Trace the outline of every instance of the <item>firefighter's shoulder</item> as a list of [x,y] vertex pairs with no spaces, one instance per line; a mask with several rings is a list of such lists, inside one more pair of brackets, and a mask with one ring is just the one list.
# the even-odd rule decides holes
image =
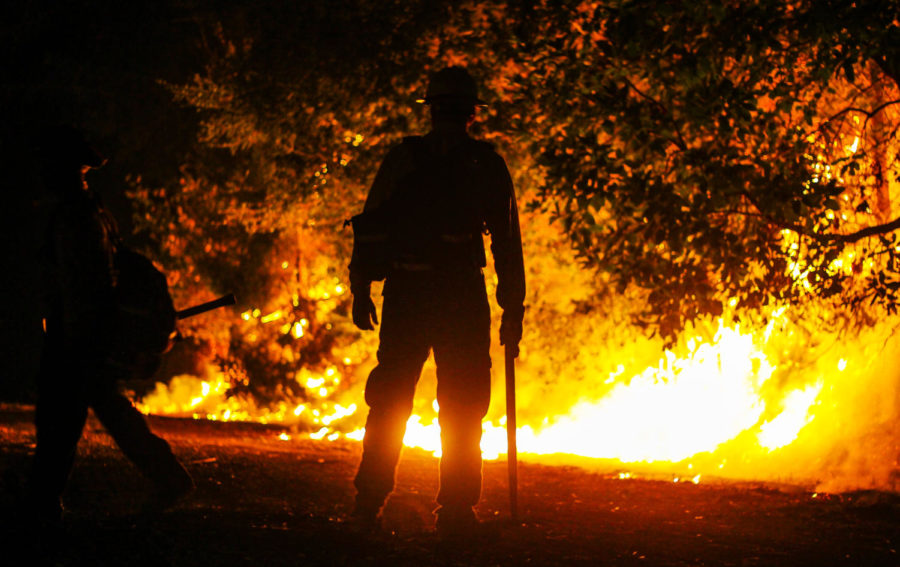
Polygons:
[[507,166],[505,160],[497,151],[494,144],[483,140],[471,139],[470,145],[473,156],[476,161],[491,169],[506,170]]
[[407,136],[402,138],[401,142],[391,146],[384,158],[384,162],[396,165],[411,161],[414,157],[414,154],[417,150],[424,142],[424,136]]

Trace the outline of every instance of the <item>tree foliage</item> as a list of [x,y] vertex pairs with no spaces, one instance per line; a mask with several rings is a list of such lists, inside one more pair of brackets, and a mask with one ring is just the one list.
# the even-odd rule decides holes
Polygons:
[[[491,108],[479,116],[475,134],[494,143],[510,164],[524,212],[532,328],[562,328],[565,318],[606,306],[613,293],[628,295],[639,308],[619,312],[669,337],[697,318],[732,309],[745,313],[788,302],[829,307],[819,313],[843,315],[863,323],[879,309],[895,310],[900,279],[892,197],[898,185],[898,3],[894,0],[849,3],[833,1],[689,2],[463,2],[437,6],[424,2],[371,3],[360,0],[329,4],[271,2],[265,10],[241,1],[201,21],[208,64],[189,81],[167,85],[176,100],[197,112],[201,122],[195,151],[185,162],[179,182],[152,188],[137,180],[132,195],[139,206],[139,227],[156,238],[185,302],[217,291],[236,290],[246,316],[216,340],[265,388],[280,387],[297,364],[322,365],[359,346],[346,317],[345,271],[350,238],[340,223],[359,209],[380,157],[402,136],[428,128],[413,99],[423,91],[428,73],[449,64],[466,64],[481,81]],[[561,266],[571,252],[579,267]],[[558,289],[568,273],[571,289]]]
[[[179,182],[155,188],[136,178],[131,195],[138,208],[137,225],[146,234],[154,236],[181,303],[194,303],[216,292],[235,291],[244,312],[239,322],[201,320],[184,330],[198,342],[214,345],[210,355],[261,398],[302,397],[306,391],[294,380],[298,367],[324,371],[336,364],[357,364],[368,355],[346,316],[350,296],[345,273],[351,239],[342,222],[358,209],[385,143],[398,140],[409,127],[410,108],[393,108],[394,82],[402,78],[401,56],[419,34],[409,34],[409,44],[398,47],[395,32],[418,21],[416,5],[404,2],[396,17],[386,18],[381,6],[349,1],[338,11],[332,5],[284,3],[259,11],[253,4],[239,4],[203,25],[208,61],[205,70],[186,83],[166,84],[176,101],[196,110],[201,120],[195,152],[186,159]],[[344,41],[350,32],[362,43],[349,53]]]
[[609,272],[620,290],[632,284],[649,290],[647,316],[669,334],[701,314],[718,314],[729,300],[751,310],[775,303],[830,299],[832,306],[877,304],[894,310],[897,300],[896,252],[890,190],[897,182],[898,66],[897,2],[770,2],[679,2],[585,2],[563,23],[551,2],[538,7],[522,53],[529,66],[520,79],[540,109],[529,125],[530,148],[542,156],[545,206],[552,208],[588,265]]

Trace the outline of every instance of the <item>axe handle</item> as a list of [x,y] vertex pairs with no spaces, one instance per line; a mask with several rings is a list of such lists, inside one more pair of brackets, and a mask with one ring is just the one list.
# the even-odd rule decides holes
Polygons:
[[505,350],[506,409],[507,420],[508,462],[509,492],[510,502],[510,511],[513,522],[518,522],[517,474],[516,410],[515,389],[515,355],[508,344]]
[[214,300],[191,307],[177,311],[175,317],[179,320],[194,316],[223,306],[234,305],[236,301],[233,294],[228,294]]

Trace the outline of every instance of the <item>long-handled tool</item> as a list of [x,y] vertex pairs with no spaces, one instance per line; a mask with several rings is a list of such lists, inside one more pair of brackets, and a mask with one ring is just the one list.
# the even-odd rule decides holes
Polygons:
[[176,318],[180,320],[187,318],[225,306],[234,305],[236,300],[233,294],[228,294],[214,300],[201,304],[180,310],[176,312]]
[[515,360],[514,345],[506,345],[505,356],[506,402],[508,453],[508,467],[510,508],[511,518],[514,523],[518,523],[517,472],[516,416],[515,385]]

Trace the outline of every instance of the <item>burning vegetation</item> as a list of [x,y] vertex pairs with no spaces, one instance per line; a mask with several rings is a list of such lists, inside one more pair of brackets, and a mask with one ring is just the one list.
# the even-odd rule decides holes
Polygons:
[[[233,289],[242,305],[238,312],[205,314],[182,328],[195,369],[160,382],[138,401],[143,412],[218,420],[248,420],[284,425],[281,438],[362,439],[365,410],[361,389],[374,362],[375,336],[361,336],[350,323],[347,272],[351,236],[340,224],[359,209],[377,162],[400,134],[424,131],[424,118],[412,105],[429,69],[462,63],[483,77],[491,108],[479,118],[477,135],[494,143],[510,164],[521,204],[529,292],[519,371],[519,451],[524,459],[566,460],[568,455],[615,461],[623,477],[650,471],[697,483],[708,477],[764,478],[817,483],[822,490],[870,487],[896,489],[900,403],[899,342],[893,337],[900,285],[898,126],[900,122],[896,19],[870,21],[872,6],[835,7],[822,2],[779,2],[664,5],[649,15],[636,5],[586,2],[563,14],[542,2],[529,9],[476,1],[444,10],[440,24],[426,26],[414,2],[361,31],[371,52],[350,59],[327,32],[331,25],[353,29],[367,7],[350,14],[292,13],[309,34],[255,34],[228,20],[211,27],[208,68],[188,83],[167,85],[177,100],[197,110],[202,119],[196,147],[172,186],[148,187],[137,177],[131,190],[139,227],[155,241],[179,304],[192,304]],[[440,454],[433,366],[426,368],[404,442]],[[484,426],[483,451],[487,459],[505,453],[502,378],[495,371],[493,405]],[[261,21],[260,28],[277,29],[278,21]]]

